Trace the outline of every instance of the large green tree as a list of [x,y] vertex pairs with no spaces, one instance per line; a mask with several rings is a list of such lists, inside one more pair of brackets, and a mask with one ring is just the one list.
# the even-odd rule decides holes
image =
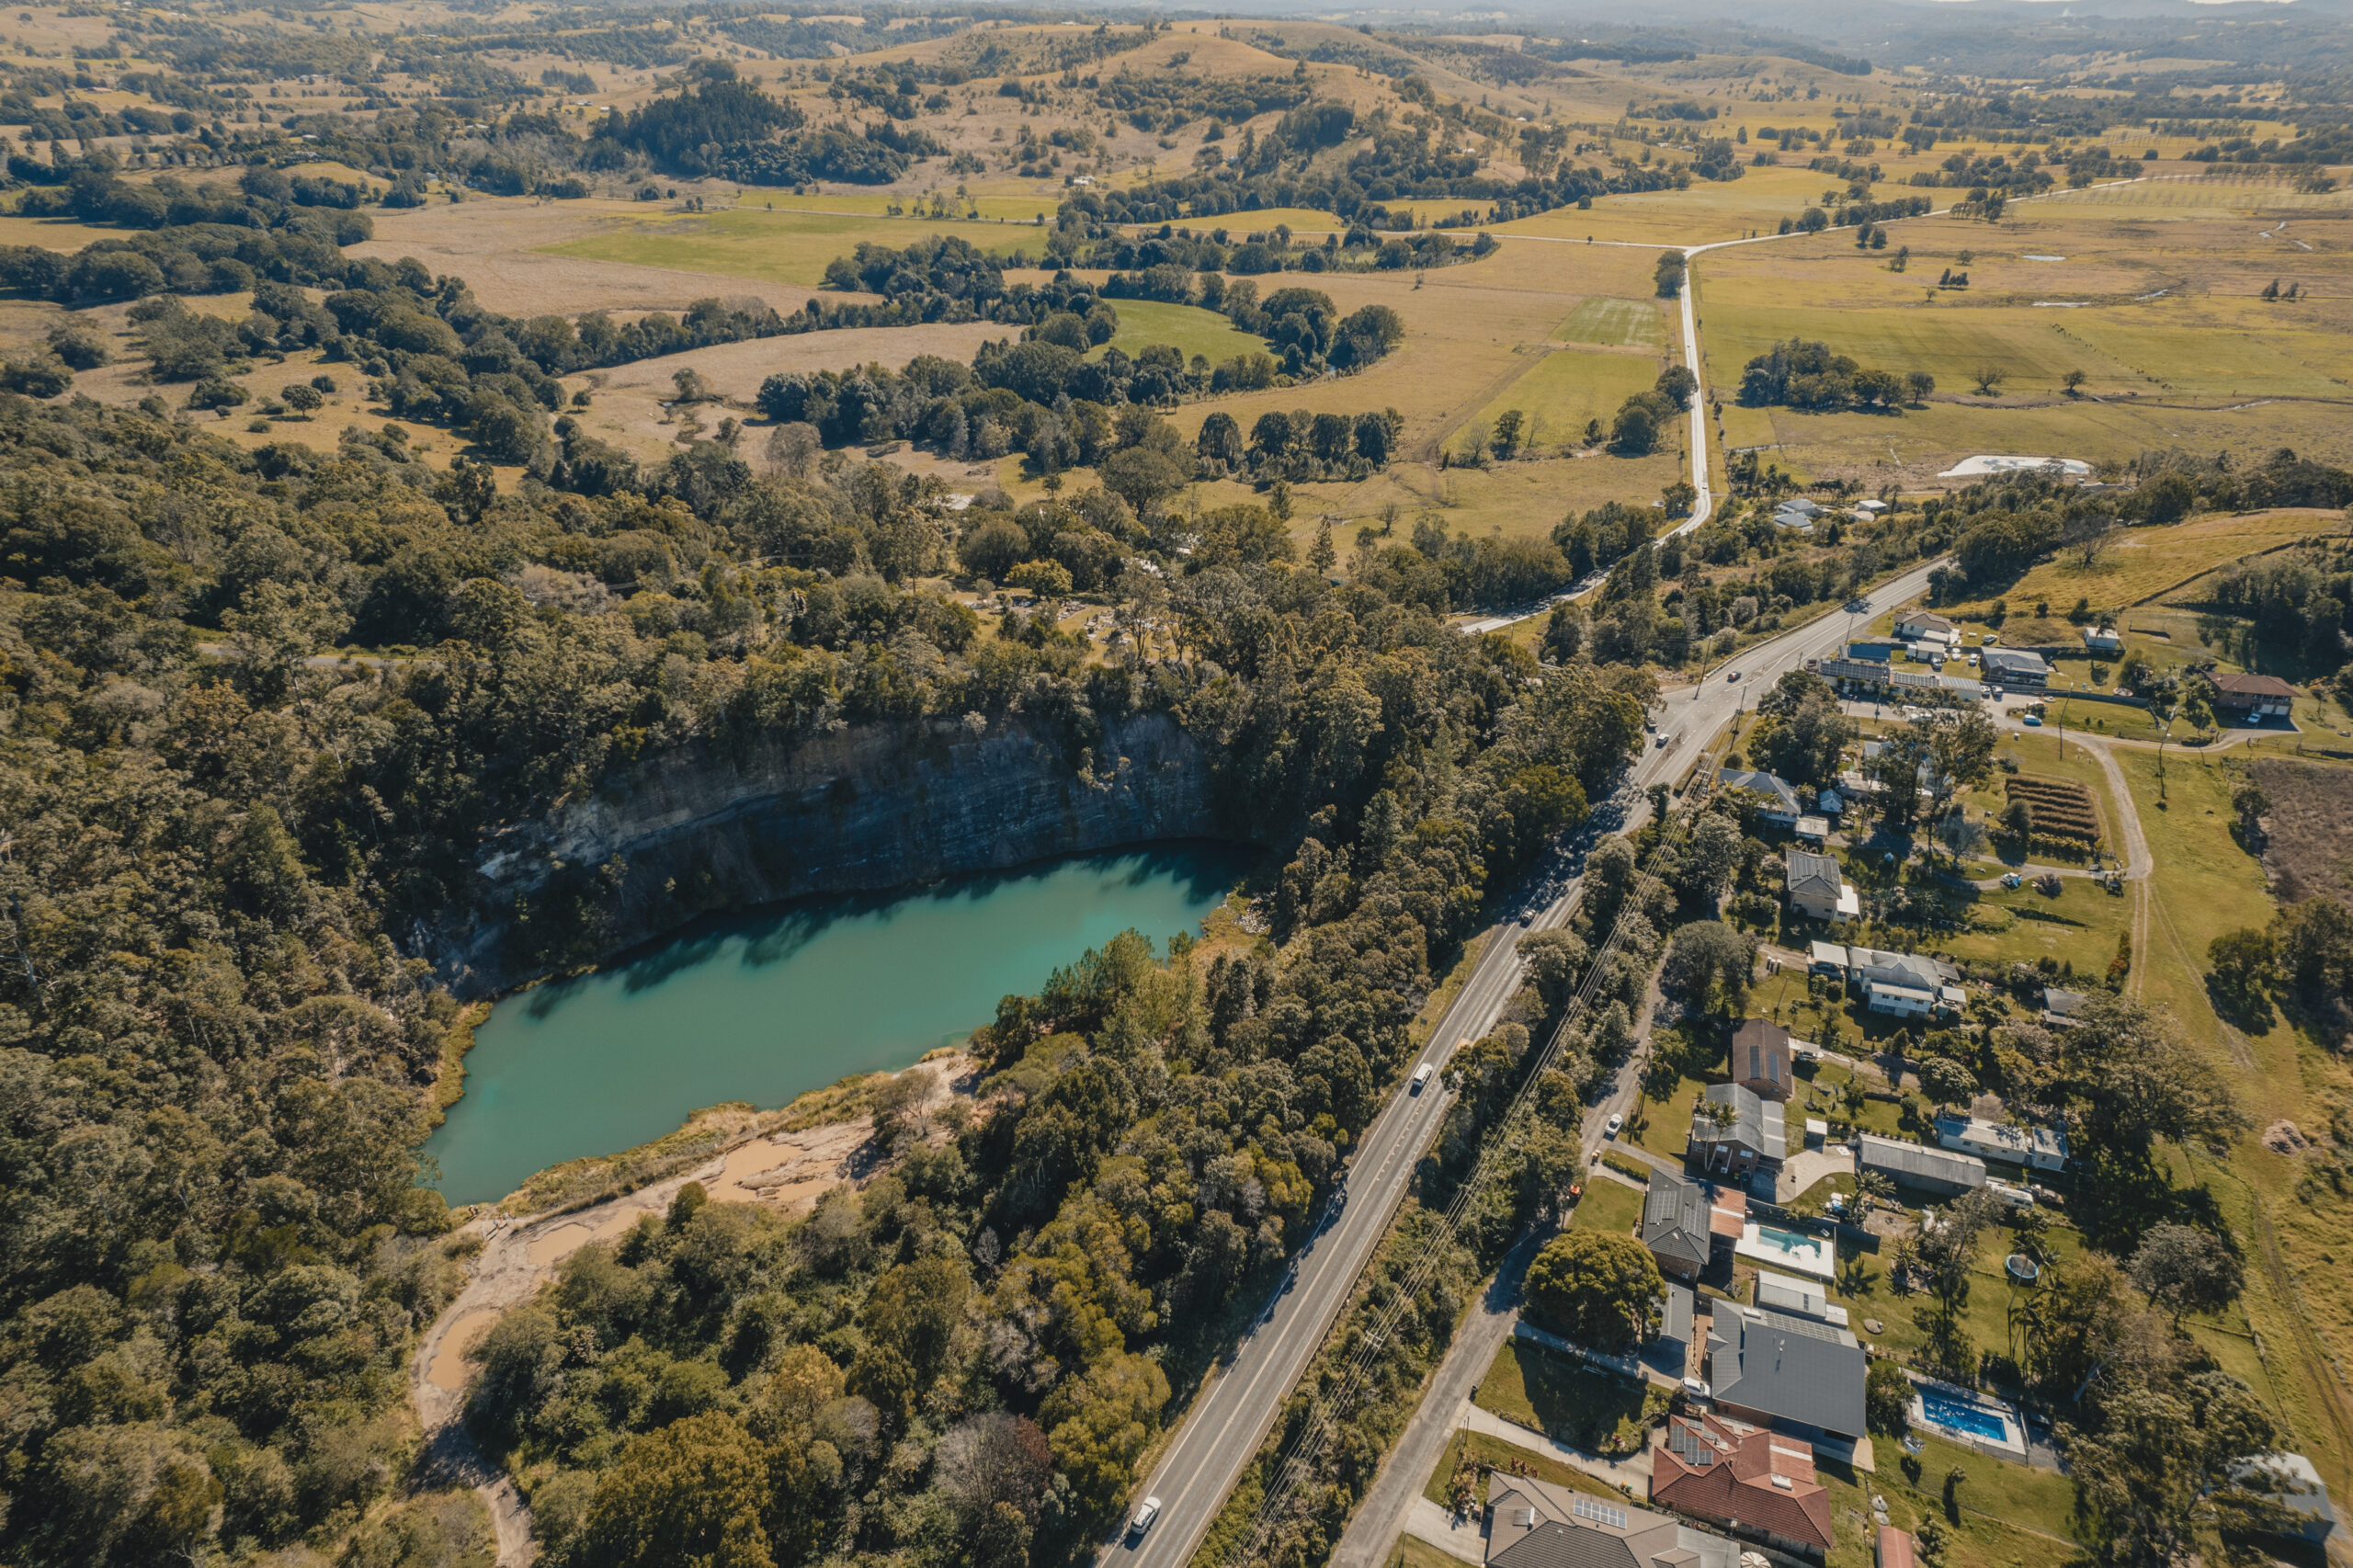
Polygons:
[[1653,1256],[1632,1236],[1574,1228],[1548,1243],[1530,1264],[1527,1278],[1528,1298],[1540,1322],[1574,1341],[1605,1352],[1619,1352],[1644,1340],[1654,1332],[1665,1285]]

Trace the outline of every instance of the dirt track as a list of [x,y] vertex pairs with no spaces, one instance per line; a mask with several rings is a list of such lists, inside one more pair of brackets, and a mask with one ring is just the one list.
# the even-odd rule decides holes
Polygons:
[[[471,1366],[466,1353],[506,1311],[529,1298],[567,1256],[590,1242],[614,1240],[646,1216],[661,1217],[682,1187],[699,1180],[713,1201],[759,1202],[788,1213],[805,1212],[829,1187],[870,1176],[880,1167],[857,1163],[873,1131],[870,1117],[795,1131],[751,1137],[710,1161],[641,1189],[577,1210],[517,1221],[493,1208],[474,1217],[462,1230],[484,1239],[467,1285],[420,1338],[408,1364],[412,1398],[426,1435],[426,1474],[438,1484],[471,1486],[480,1494],[490,1511],[497,1541],[497,1568],[525,1568],[534,1558],[529,1509],[509,1477],[480,1450],[460,1419]],[[977,1087],[977,1063],[960,1055],[921,1064],[935,1079],[934,1105]]]

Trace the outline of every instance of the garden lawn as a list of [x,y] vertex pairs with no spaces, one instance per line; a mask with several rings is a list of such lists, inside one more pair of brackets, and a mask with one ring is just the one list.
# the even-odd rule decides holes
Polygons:
[[1483,1460],[1498,1469],[1518,1462],[1537,1479],[1622,1504],[1627,1494],[1550,1455],[1483,1433],[1458,1430],[1450,1438],[1425,1486],[1423,1496],[1443,1506],[1447,1500],[1447,1483],[1464,1460]]
[[1609,1177],[1588,1171],[1585,1184],[1585,1191],[1573,1218],[1572,1228],[1621,1234],[1631,1233],[1641,1219],[1646,1195]]
[[2131,898],[2107,893],[2089,877],[2063,878],[2058,897],[2038,892],[2029,880],[2016,889],[1980,890],[1972,906],[1969,929],[1943,936],[1943,941],[1957,958],[1980,961],[2036,963],[2046,957],[2065,967],[2078,979],[2091,980],[2104,975],[2117,950],[2118,937],[2131,927]]
[[1642,1430],[1648,1396],[1648,1383],[1619,1377],[1516,1336],[1500,1349],[1478,1385],[1472,1401],[1482,1408],[1586,1451],[1598,1451],[1614,1435],[1622,1446]]
[[1461,1560],[1436,1546],[1412,1536],[1401,1535],[1384,1560],[1387,1568],[1459,1568]]
[[1648,1152],[1677,1161],[1683,1159],[1688,1137],[1693,1109],[1705,1085],[1700,1080],[1687,1076],[1680,1078],[1666,1102],[1641,1101],[1635,1118],[1620,1134]]
[[[1909,1531],[1931,1515],[1944,1519],[1950,1535],[1944,1568],[2056,1568],[2082,1558],[2082,1551],[2072,1539],[2073,1484],[2058,1475],[1994,1460],[1935,1437],[1923,1437],[1923,1452],[1915,1460],[1892,1440],[1880,1439],[1877,1473],[1864,1477],[1834,1461],[1817,1459],[1816,1474],[1830,1494],[1836,1528],[1825,1568],[1872,1568],[1875,1537],[1869,1524],[1869,1501],[1874,1494],[1886,1499],[1892,1524]],[[1958,1467],[1967,1477],[1955,1490],[1956,1514],[1947,1514],[1942,1498],[1944,1477]]]

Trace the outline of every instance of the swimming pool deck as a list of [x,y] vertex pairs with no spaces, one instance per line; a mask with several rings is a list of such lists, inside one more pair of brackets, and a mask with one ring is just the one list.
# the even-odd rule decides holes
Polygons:
[[[1776,1270],[1795,1273],[1825,1281],[1836,1279],[1836,1248],[1833,1237],[1795,1233],[1751,1222],[1745,1226],[1742,1237],[1733,1249],[1735,1257]],[[1773,1238],[1792,1236],[1807,1244],[1793,1250],[1786,1248]]]

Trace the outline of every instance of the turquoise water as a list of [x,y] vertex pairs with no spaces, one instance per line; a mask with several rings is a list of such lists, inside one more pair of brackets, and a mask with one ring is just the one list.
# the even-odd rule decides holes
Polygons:
[[1803,1233],[1793,1233],[1768,1226],[1758,1226],[1758,1241],[1786,1255],[1811,1256],[1818,1256],[1823,1249],[1819,1239]]
[[1054,970],[1131,927],[1159,944],[1199,925],[1241,877],[1245,855],[1223,846],[1188,844],[1051,861],[1009,872],[960,879],[900,894],[814,899],[708,921],[592,974],[540,986],[499,1003],[475,1034],[463,1096],[424,1150],[439,1164],[441,1189],[452,1203],[495,1200],[551,1164],[631,1148],[675,1131],[693,1110],[736,1098],[770,1108],[851,1074],[902,1067],[990,1020],[1003,994],[1035,992]]
[[1919,1393],[1925,1420],[1929,1424],[1998,1443],[2008,1441],[2007,1426],[2002,1417],[1973,1403],[1956,1399],[1943,1391],[1932,1388],[1923,1388]]

